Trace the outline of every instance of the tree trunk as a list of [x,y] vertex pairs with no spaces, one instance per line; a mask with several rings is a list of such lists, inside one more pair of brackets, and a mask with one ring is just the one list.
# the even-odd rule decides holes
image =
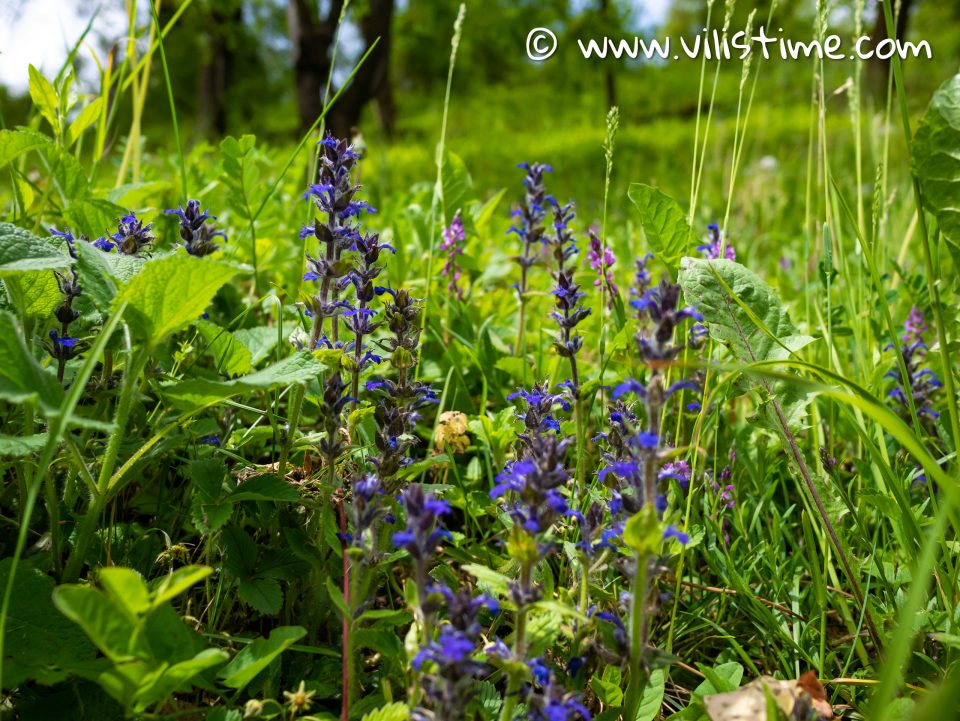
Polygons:
[[312,126],[323,110],[323,96],[330,72],[331,50],[344,0],[333,0],[327,16],[321,19],[314,1],[308,0],[290,0],[288,6],[288,30],[291,42],[298,109],[300,132],[304,133]]
[[[883,60],[875,56],[869,60],[868,73],[870,84],[878,96],[883,96],[886,92],[891,63],[889,59]],[[916,0],[899,0],[899,13],[895,15],[896,29],[896,39],[901,40],[905,38],[911,12],[916,6]],[[871,34],[870,46],[875,49],[877,44],[888,37],[886,26],[885,12],[882,4],[876,3],[876,10],[877,14]],[[891,9],[896,13],[896,3]],[[885,0],[885,2],[896,2],[896,0]]]

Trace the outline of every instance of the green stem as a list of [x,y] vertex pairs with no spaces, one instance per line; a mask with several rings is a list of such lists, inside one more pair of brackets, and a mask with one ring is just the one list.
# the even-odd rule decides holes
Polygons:
[[[500,715],[498,721],[512,721],[513,713],[518,701],[519,692],[523,681],[523,675],[513,670],[510,676]],[[513,657],[516,662],[523,663],[526,651],[525,643],[527,612],[527,607],[525,603],[518,606],[516,618],[516,624],[513,649]],[[524,589],[529,589],[532,567],[528,562],[524,562],[521,568],[520,587]]]
[[635,559],[636,567],[633,581],[631,611],[631,642],[628,684],[625,697],[623,719],[628,720],[635,719],[639,705],[647,680],[646,674],[642,667],[642,659],[647,637],[646,599],[648,591],[647,566],[647,559],[637,552]]
[[99,518],[109,500],[109,484],[117,462],[121,445],[124,441],[135,391],[138,386],[139,377],[150,357],[150,346],[145,346],[131,361],[125,370],[123,383],[114,421],[115,429],[109,440],[97,481],[98,496],[91,502],[87,515],[81,525],[74,548],[68,559],[62,579],[65,584],[75,582],[79,577],[88,548],[98,526]]

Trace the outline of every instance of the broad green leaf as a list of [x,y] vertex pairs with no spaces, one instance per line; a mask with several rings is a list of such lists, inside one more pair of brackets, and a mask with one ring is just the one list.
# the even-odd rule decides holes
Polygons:
[[504,596],[508,594],[510,579],[505,575],[495,571],[485,566],[477,564],[465,564],[460,568],[476,578],[481,588],[491,591],[499,595]]
[[59,103],[57,93],[53,86],[32,64],[28,66],[29,77],[29,93],[35,106],[40,113],[49,123],[56,135],[60,133],[60,125],[58,111]]
[[960,195],[960,73],[945,83],[936,91],[918,128],[912,143],[913,170],[921,186],[924,207],[934,215],[953,258],[956,267],[960,269],[960,204],[957,199]]
[[142,615],[150,609],[151,603],[149,590],[139,573],[132,569],[123,567],[104,567],[99,574],[99,582],[107,596],[111,598],[117,606],[126,612],[131,623],[135,623],[138,616]]
[[213,572],[212,567],[193,565],[179,568],[166,576],[157,584],[152,593],[151,604],[154,608],[180,595],[207,577]]
[[[724,259],[710,260],[687,257],[683,259],[679,280],[687,302],[703,314],[711,338],[727,346],[738,362],[745,364],[762,361],[783,360],[813,341],[812,337],[799,334],[774,290],[752,271],[738,263]],[[788,428],[795,429],[802,418],[809,397],[797,387],[785,381],[762,380],[754,381],[763,390],[769,405],[775,399],[783,411]],[[766,407],[757,417],[769,428],[781,433],[779,421],[774,411]]]
[[647,684],[641,697],[637,710],[637,714],[634,721],[652,721],[658,717],[661,707],[665,690],[665,675],[663,669],[659,669],[652,670]]
[[306,629],[298,626],[276,627],[267,638],[259,638],[241,650],[227,666],[219,672],[219,677],[223,679],[226,686],[239,690],[244,688],[281,653],[306,635]]
[[54,375],[43,369],[29,353],[22,338],[22,332],[11,314],[0,310],[0,399],[15,403],[22,403],[34,398],[38,399],[41,406],[46,412],[55,412],[59,407],[63,397],[63,392]]
[[9,223],[0,223],[0,278],[8,278],[19,274],[36,271],[64,270],[74,263],[68,254],[62,253],[51,243],[23,229]]
[[11,457],[18,458],[28,456],[41,450],[47,442],[48,436],[45,432],[26,436],[20,436],[0,435],[0,457]]
[[207,321],[201,321],[198,325],[199,332],[207,345],[207,350],[215,359],[218,372],[233,376],[249,372],[252,368],[252,355],[249,349],[227,330]]
[[251,365],[256,366],[270,354],[279,342],[278,328],[269,326],[259,326],[259,327],[239,329],[233,332],[233,336],[251,352]]
[[638,209],[640,224],[655,256],[672,269],[676,269],[680,260],[688,251],[692,241],[693,235],[683,211],[675,200],[658,189],[641,183],[632,183],[628,190],[628,196]]
[[[25,562],[19,562],[9,606],[4,644],[4,686],[10,689],[28,679],[36,679],[46,684],[60,680],[72,664],[92,660],[96,654],[80,628],[57,611],[51,600],[54,587],[53,579]],[[12,559],[0,560],[0,588],[5,588],[10,574]]]
[[663,531],[655,509],[651,503],[647,503],[635,514],[629,518],[624,528],[623,537],[624,543],[641,555],[646,555],[654,553],[659,549]]
[[151,707],[164,701],[175,691],[181,688],[188,691],[191,685],[190,681],[209,669],[219,666],[229,659],[229,654],[220,649],[210,648],[202,650],[191,659],[177,663],[168,667],[161,667],[161,671],[148,682],[141,685],[137,690],[133,706],[133,712],[143,712]]
[[280,610],[283,599],[283,592],[279,584],[275,579],[267,578],[255,578],[241,581],[238,588],[238,594],[241,600],[264,615],[276,615]]
[[135,625],[128,620],[122,609],[103,593],[93,588],[77,585],[65,585],[56,588],[53,594],[54,605],[68,618],[78,624],[98,649],[114,662],[122,662],[134,655],[143,658],[143,652],[136,654],[137,648],[131,648],[131,641],[136,640]]
[[301,351],[261,370],[239,378],[227,381],[217,381],[205,379],[187,380],[162,390],[164,397],[175,406],[185,409],[199,408],[242,393],[259,390],[266,390],[276,387],[308,382],[316,377],[322,370],[318,361],[309,353]]
[[274,475],[261,475],[252,477],[241,483],[235,491],[226,498],[231,502],[237,502],[254,500],[259,501],[299,501],[299,493],[296,487],[290,483]]
[[52,317],[56,308],[62,301],[62,296],[57,278],[53,271],[29,271],[6,277],[3,282],[12,303],[21,315],[35,318],[51,326],[56,325],[56,321]]
[[456,154],[450,151],[445,151],[442,167],[442,186],[443,206],[447,216],[445,222],[451,219],[458,209],[466,211],[465,205],[469,198],[472,187],[472,182],[464,161]]
[[[75,196],[65,211],[65,216],[75,235],[84,234],[93,239],[103,236],[116,230],[117,219],[125,213],[124,208],[105,199]],[[131,258],[114,252],[110,255],[126,258]]]
[[21,155],[33,149],[49,147],[53,141],[49,136],[29,130],[11,130],[5,129],[0,131],[0,169]]
[[54,175],[59,189],[70,202],[87,197],[91,188],[85,167],[71,154],[61,151],[55,158]]
[[394,702],[366,714],[362,717],[362,721],[407,721],[410,715],[408,706],[400,702]]
[[103,105],[103,97],[97,97],[80,111],[72,123],[68,127],[66,139],[66,146],[69,148],[89,126],[93,124],[100,116]]
[[203,314],[218,290],[238,272],[237,267],[209,258],[196,258],[184,253],[177,253],[173,255],[148,261],[140,272],[119,290],[114,301],[114,309],[124,302],[128,303],[126,317],[132,329],[151,345],[158,345],[164,338],[194,322]]

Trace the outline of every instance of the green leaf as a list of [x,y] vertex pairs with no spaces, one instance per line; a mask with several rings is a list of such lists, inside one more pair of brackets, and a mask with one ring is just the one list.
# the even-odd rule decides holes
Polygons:
[[628,196],[638,209],[640,224],[655,256],[672,269],[676,269],[681,258],[687,253],[693,238],[693,234],[686,220],[686,216],[676,201],[656,188],[640,183],[632,183],[628,190]]
[[252,371],[252,355],[249,349],[245,346],[227,330],[207,321],[201,321],[198,325],[198,329],[207,345],[206,351],[214,357],[218,372],[225,373],[230,376],[235,376]]
[[[84,233],[91,238],[96,238],[111,232],[111,227],[115,228],[117,219],[126,212],[122,207],[108,200],[86,197],[81,197],[79,190],[65,212],[66,219],[75,233]],[[113,257],[132,259],[134,256],[128,256],[114,252],[109,255]],[[97,249],[93,249],[104,256],[108,255]],[[89,245],[86,243],[78,243],[78,245]]]
[[[695,306],[703,315],[712,338],[728,347],[736,359],[742,364],[785,359],[811,342],[813,338],[798,333],[775,291],[752,271],[737,263],[724,259],[710,260],[689,258],[683,259],[679,278],[687,303]],[[798,427],[808,400],[808,395],[786,381],[771,381],[763,379],[755,382],[780,404],[789,428]],[[776,432],[782,431],[775,413],[767,408],[757,419]]]
[[226,686],[238,690],[245,688],[256,676],[284,651],[306,635],[306,629],[298,626],[277,627],[270,633],[268,638],[260,638],[247,646],[219,673],[219,677],[223,679]]
[[[4,688],[13,688],[28,679],[36,679],[44,683],[53,683],[61,679],[72,664],[91,661],[97,653],[79,627],[57,612],[51,600],[54,587],[53,579],[24,562],[19,562],[11,596],[4,642]],[[0,562],[0,588],[6,588],[13,559],[7,558]]]
[[196,321],[204,312],[218,290],[240,270],[236,267],[207,257],[195,258],[185,253],[177,253],[173,255],[148,261],[137,275],[119,291],[114,301],[114,309],[124,302],[128,303],[126,316],[131,328],[151,345],[156,346],[169,335]]
[[70,125],[67,131],[66,142],[66,146],[69,148],[89,126],[93,124],[100,116],[103,105],[103,97],[97,97],[82,109]]
[[8,278],[21,274],[36,271],[62,270],[68,268],[74,261],[69,255],[59,252],[53,244],[19,227],[9,223],[0,223],[0,278]]
[[291,502],[298,501],[300,497],[297,488],[290,483],[274,475],[266,474],[252,477],[240,484],[237,489],[226,498],[231,502],[253,501],[282,501]]
[[5,129],[0,131],[0,169],[21,155],[33,149],[45,148],[51,145],[53,141],[49,136],[29,130],[11,130]]
[[274,615],[279,613],[283,599],[283,592],[278,582],[270,578],[242,579],[238,588],[238,594],[241,600],[264,615]]
[[960,268],[960,204],[956,201],[960,194],[960,73],[945,83],[936,91],[918,128],[912,143],[913,170],[921,186],[924,207],[934,215],[957,267]]
[[665,675],[663,669],[659,668],[652,671],[639,703],[636,716],[634,721],[652,721],[658,717],[661,708],[665,690]]
[[161,579],[152,592],[151,606],[155,608],[185,592],[190,588],[212,574],[213,569],[206,566],[191,565],[179,568]]
[[651,503],[647,503],[627,521],[623,534],[624,543],[641,555],[648,555],[654,553],[659,549],[663,532],[655,508]]
[[228,381],[217,381],[205,379],[192,379],[165,388],[161,391],[171,404],[184,409],[193,409],[209,405],[242,393],[258,390],[268,390],[275,387],[309,382],[317,377],[323,369],[318,361],[308,352],[301,351],[259,371]]
[[44,370],[29,353],[24,343],[21,331],[12,315],[7,312],[0,311],[0,399],[15,403],[21,403],[36,398],[45,412],[52,413],[58,410],[63,397],[63,392],[54,375]]
[[132,710],[138,713],[145,711],[151,707],[164,701],[178,689],[190,690],[192,680],[206,671],[222,664],[229,659],[229,655],[221,649],[209,648],[198,653],[191,659],[177,663],[165,668],[159,675],[155,675],[151,681],[140,685],[134,698]]
[[409,709],[406,704],[399,702],[394,702],[366,714],[362,717],[362,721],[407,721],[409,718]]
[[55,134],[60,134],[60,125],[58,111],[59,103],[57,94],[52,84],[31,64],[28,69],[29,75],[29,93],[36,108],[52,127]]
[[107,596],[113,600],[118,608],[123,609],[131,623],[135,623],[138,616],[145,614],[151,608],[151,600],[149,590],[139,573],[132,569],[123,567],[104,567],[99,574],[99,582]]
[[54,605],[69,619],[78,624],[98,649],[113,662],[118,663],[128,660],[132,656],[142,657],[146,655],[140,646],[135,626],[113,600],[94,588],[76,585],[65,585],[56,588],[53,594]]
[[251,362],[253,366],[257,365],[270,354],[279,342],[277,327],[265,326],[250,328],[245,328],[234,331],[233,336],[251,352]]
[[442,188],[443,206],[447,216],[447,220],[452,219],[455,212],[459,209],[465,210],[465,205],[469,198],[472,188],[472,182],[464,162],[458,155],[450,151],[445,151],[442,167]]
[[505,575],[495,571],[485,566],[477,564],[464,564],[460,569],[475,577],[483,590],[488,590],[505,597],[508,593],[510,579]]
[[18,436],[0,435],[0,457],[7,457],[22,458],[38,452],[43,448],[47,441],[48,437],[47,433],[39,433],[26,436]]

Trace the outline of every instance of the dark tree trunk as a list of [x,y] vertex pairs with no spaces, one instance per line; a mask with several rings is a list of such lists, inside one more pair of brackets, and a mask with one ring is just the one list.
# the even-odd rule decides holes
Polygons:
[[199,87],[198,113],[201,132],[206,135],[212,129],[219,137],[227,132],[227,91],[233,80],[236,57],[234,40],[231,36],[234,28],[243,26],[243,12],[241,3],[236,3],[234,7],[226,9],[220,4],[216,4],[211,12],[208,34],[210,41],[209,56],[201,72]]
[[[358,23],[365,44],[363,54],[379,36],[379,43],[354,77],[350,85],[340,96],[327,117],[327,127],[338,137],[347,137],[359,120],[364,106],[371,100],[376,100],[384,127],[388,133],[394,129],[395,107],[390,80],[389,66],[394,0],[369,0],[367,11]],[[330,57],[343,0],[334,0],[325,18],[320,18],[315,4],[309,0],[289,0],[288,20],[293,56],[301,131],[306,131],[323,110],[323,96],[330,71]]]
[[360,31],[365,43],[364,52],[379,38],[377,46],[354,77],[350,85],[342,95],[331,111],[329,126],[334,134],[343,137],[348,136],[359,121],[364,107],[371,100],[376,100],[382,124],[387,133],[392,133],[395,119],[395,108],[390,77],[391,31],[394,4],[394,0],[370,0],[368,10],[360,21]]
[[332,0],[330,9],[325,18],[320,18],[315,0],[288,0],[288,29],[292,50],[300,129],[301,133],[306,132],[323,111],[323,97],[330,71],[331,50],[344,0]]

